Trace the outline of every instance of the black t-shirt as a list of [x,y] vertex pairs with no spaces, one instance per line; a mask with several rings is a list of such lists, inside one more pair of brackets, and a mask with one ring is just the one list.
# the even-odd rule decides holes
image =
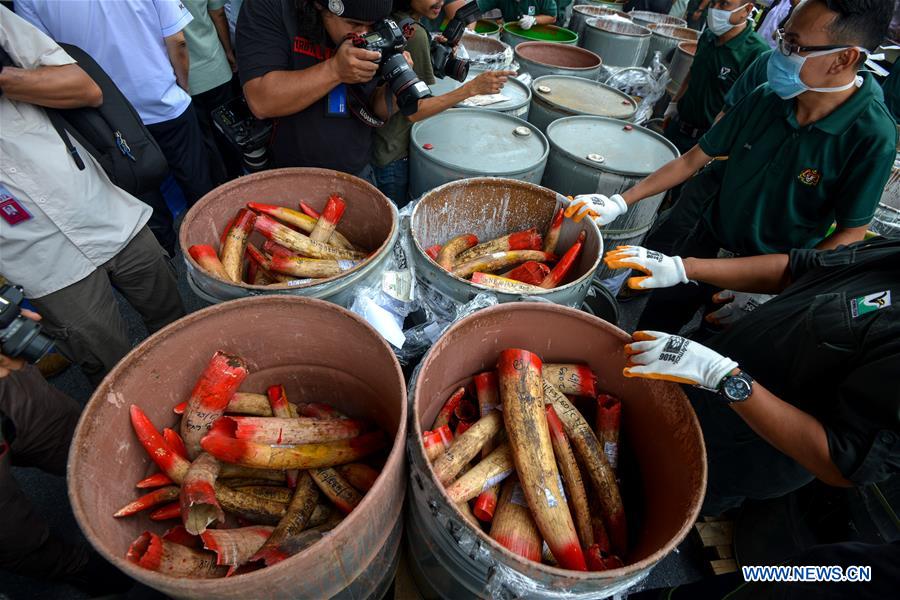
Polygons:
[[781,294],[739,321],[730,329],[703,342],[733,360],[774,394],[818,418],[826,430],[831,457],[846,478],[858,484],[883,480],[900,469],[900,241],[873,239],[831,251],[793,250],[789,258],[793,283]]
[[[361,172],[371,160],[372,129],[348,111],[343,115],[328,115],[328,99],[327,95],[300,112],[276,119],[270,150],[274,167],[317,167],[333,169],[355,175]],[[325,34],[326,44],[320,44],[298,34],[299,26],[295,3],[291,0],[245,0],[236,29],[237,60],[242,84],[273,71],[289,71],[309,68],[332,56],[335,49]],[[376,87],[374,82],[362,86],[363,96],[370,97]]]

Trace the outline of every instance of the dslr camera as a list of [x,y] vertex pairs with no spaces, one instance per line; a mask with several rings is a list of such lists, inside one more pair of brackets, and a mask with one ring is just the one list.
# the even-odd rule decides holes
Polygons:
[[444,42],[432,40],[430,51],[433,69],[435,76],[442,79],[448,76],[460,82],[464,82],[469,72],[470,61],[458,58],[454,54],[454,50],[461,40],[467,26],[477,20],[481,15],[477,3],[473,1],[460,8],[443,32]]
[[411,19],[405,19],[398,25],[393,19],[384,19],[375,23],[369,33],[351,36],[353,46],[381,53],[377,75],[380,81],[387,83],[396,98],[400,110],[406,117],[418,111],[418,101],[432,96],[430,89],[413,71],[402,54],[406,46],[408,36],[412,35],[414,25]]
[[212,115],[214,125],[242,154],[245,169],[250,173],[258,172],[267,168],[269,160],[267,150],[273,127],[270,121],[257,119],[250,110],[244,97],[240,96],[213,110]]
[[43,357],[53,346],[52,339],[41,333],[42,326],[37,322],[27,318],[21,314],[20,306],[24,298],[24,290],[20,286],[8,285],[1,285],[0,290],[0,353],[11,358],[22,358],[34,364]]

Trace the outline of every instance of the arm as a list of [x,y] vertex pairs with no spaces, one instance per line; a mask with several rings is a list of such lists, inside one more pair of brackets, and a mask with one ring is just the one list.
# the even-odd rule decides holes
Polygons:
[[88,106],[95,107],[102,105],[102,93],[98,85],[76,64],[60,66],[45,66],[32,69],[24,69],[13,67],[4,67],[0,75],[0,88],[7,98],[50,108],[76,108]]
[[833,249],[842,245],[846,245],[863,240],[868,226],[846,228],[838,227],[832,234],[824,239],[816,245],[816,249],[825,250]]
[[189,53],[183,32],[179,32],[164,38],[166,48],[169,59],[175,73],[177,84],[189,94],[188,76],[189,70]]
[[823,482],[831,486],[848,487],[854,485],[845,478],[832,460],[824,427],[815,417],[782,400],[767,390],[758,382],[754,382],[752,395],[744,402],[734,403],[730,405],[741,418],[759,435],[773,446],[796,461]]
[[419,122],[455,106],[470,97],[485,94],[497,93],[510,76],[515,75],[514,71],[489,71],[481,74],[477,77],[449,93],[434,97],[421,100],[417,112],[407,118],[412,122]]
[[788,254],[774,254],[739,258],[705,259],[689,257],[683,260],[686,274],[689,279],[709,284],[724,289],[752,293],[762,293],[777,294],[787,287],[792,280]]
[[233,71],[236,71],[236,62],[230,38],[230,33],[227,19],[224,8],[221,8],[213,10],[209,10],[209,15],[216,29],[218,37],[226,55],[226,57]]
[[680,157],[671,161],[655,172],[622,194],[625,204],[632,205],[643,199],[668,190],[686,181],[713,158],[702,151],[698,145]]
[[541,25],[554,24],[556,21],[556,16],[542,14],[536,16],[536,24]]

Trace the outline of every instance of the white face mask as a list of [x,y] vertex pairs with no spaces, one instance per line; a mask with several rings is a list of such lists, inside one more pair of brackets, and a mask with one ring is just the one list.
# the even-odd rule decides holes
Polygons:
[[742,10],[746,7],[746,4],[731,11],[720,9],[709,9],[707,16],[707,26],[711,32],[717,36],[723,35],[736,26],[730,22],[731,15]]

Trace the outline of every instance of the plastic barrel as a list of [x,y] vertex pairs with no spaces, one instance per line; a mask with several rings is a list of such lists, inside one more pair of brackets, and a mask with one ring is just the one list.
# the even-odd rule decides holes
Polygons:
[[[114,368],[90,399],[75,432],[68,464],[69,495],[76,519],[91,544],[105,558],[129,576],[171,597],[232,599],[259,598],[380,598],[392,583],[402,531],[401,515],[407,481],[404,457],[407,416],[406,390],[401,370],[388,344],[361,318],[338,306],[317,300],[287,296],[270,296],[233,301],[209,307],[173,323],[139,345]],[[328,402],[347,414],[376,422],[393,440],[387,460],[373,488],[336,529],[308,549],[273,566],[255,572],[218,579],[179,579],[142,568],[124,559],[129,544],[145,530],[163,533],[172,523],[153,523],[143,516],[115,520],[111,514],[137,496],[133,483],[157,470],[133,434],[128,411],[133,403],[141,407],[157,427],[173,426],[178,421],[171,408],[186,399],[211,356],[219,350],[242,356],[251,363],[251,373],[240,388],[245,391],[264,392],[269,385],[283,383],[291,400]]]
[[687,27],[687,22],[683,19],[665,14],[657,13],[649,11],[630,11],[630,15],[635,23],[646,27],[652,24],[659,24],[683,27]]
[[[470,233],[484,241],[533,227],[543,234],[547,230],[557,206],[567,204],[567,200],[552,191],[533,184],[501,178],[476,178],[445,184],[423,196],[413,211],[410,223],[412,236],[415,245],[414,260],[418,276],[426,285],[458,303],[463,303],[486,291],[496,295],[500,302],[509,302],[521,299],[523,295],[498,292],[455,276],[440,267],[425,254],[425,249],[436,244],[441,244],[458,235]],[[563,224],[557,250],[564,251],[570,247],[582,230],[586,231],[586,241],[579,260],[574,269],[573,281],[545,292],[525,295],[574,307],[580,307],[587,293],[603,252],[603,241],[595,225],[586,219],[579,223],[566,219]]]
[[579,35],[579,45],[583,46],[586,21],[590,18],[605,16],[616,16],[630,21],[631,17],[626,13],[620,10],[589,4],[579,4],[573,6],[572,16],[569,23],[569,28]]
[[413,197],[418,197],[444,183],[466,178],[493,175],[537,183],[541,181],[549,150],[546,138],[537,128],[523,120],[506,114],[479,109],[467,108],[450,110],[414,125],[411,132],[410,153],[410,192]]
[[514,48],[520,43],[530,41],[540,41],[575,45],[578,41],[578,35],[574,32],[568,29],[552,25],[535,25],[531,29],[525,30],[520,27],[517,22],[505,23],[501,31],[501,40],[508,44]]
[[[641,581],[659,561],[675,550],[691,529],[697,517],[706,485],[706,456],[700,427],[690,404],[678,385],[659,381],[627,379],[621,375],[625,362],[623,347],[631,337],[605,321],[576,310],[540,303],[517,303],[492,307],[468,316],[448,329],[423,359],[412,396],[412,410],[408,448],[411,476],[407,521],[407,547],[412,572],[425,598],[490,598],[569,599],[604,598],[621,593]],[[603,390],[622,399],[622,440],[626,440],[621,464],[634,466],[623,470],[623,497],[631,535],[631,552],[624,557],[626,567],[603,572],[574,572],[531,562],[514,554],[465,521],[438,482],[425,457],[421,438],[450,394],[477,373],[494,368],[500,351],[519,347],[538,353],[545,362],[587,362],[597,375]]]
[[644,67],[650,67],[656,50],[660,52],[663,64],[669,64],[672,60],[673,54],[677,54],[676,47],[683,42],[696,42],[699,38],[699,32],[690,28],[670,25],[653,24],[648,26],[651,32],[651,38],[647,54],[644,63]]
[[545,133],[549,124],[558,119],[571,116],[582,115],[605,116],[625,120],[633,119],[638,107],[630,96],[610,86],[597,82],[575,77],[559,75],[548,75],[537,79],[532,83],[533,95],[528,120]]
[[613,67],[629,67],[642,65],[649,47],[651,31],[645,27],[633,23],[601,17],[592,19],[588,19],[585,26],[583,47],[600,56],[606,66]]
[[[196,294],[211,304],[246,297],[271,294],[286,294],[324,299],[346,307],[352,304],[354,288],[379,281],[385,268],[385,262],[398,237],[398,218],[396,206],[371,184],[359,178],[332,170],[309,168],[286,168],[266,171],[239,178],[214,189],[198,201],[186,214],[180,228],[179,239],[187,269],[188,282]],[[338,228],[350,241],[364,249],[372,251],[372,255],[354,268],[338,276],[296,285],[286,284],[266,286],[227,282],[213,276],[200,267],[186,251],[193,244],[207,244],[219,249],[219,236],[238,210],[251,201],[288,207],[297,210],[301,199],[320,212],[331,194],[339,194],[346,201],[346,209]],[[259,245],[263,238],[257,232],[250,239]]]
[[575,46],[543,42],[524,42],[515,47],[515,56],[521,71],[527,72],[535,79],[547,75],[564,75],[578,77],[591,80],[596,80],[601,70],[602,62],[599,56],[587,50]]

